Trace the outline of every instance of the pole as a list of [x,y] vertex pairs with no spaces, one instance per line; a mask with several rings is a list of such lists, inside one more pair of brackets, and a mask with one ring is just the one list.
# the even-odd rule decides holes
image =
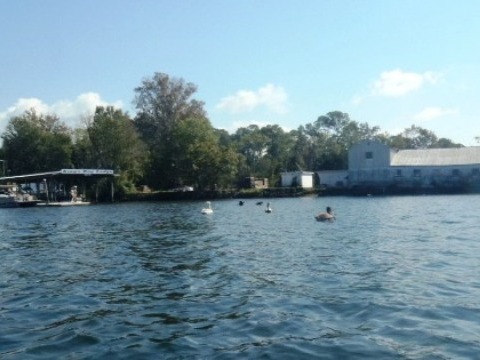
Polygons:
[[113,204],[114,200],[114,187],[113,178],[111,181],[111,201]]
[[46,179],[43,179],[43,180],[45,187],[47,202],[48,205],[49,203],[49,199],[48,188],[48,184]]

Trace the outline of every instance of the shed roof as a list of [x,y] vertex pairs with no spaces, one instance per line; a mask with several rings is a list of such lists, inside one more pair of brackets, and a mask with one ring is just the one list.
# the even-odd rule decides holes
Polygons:
[[480,164],[480,146],[473,147],[452,148],[432,149],[400,150],[392,153],[391,158],[391,166],[443,166]]
[[302,175],[310,176],[314,174],[314,172],[298,170],[299,171],[293,171],[281,172],[281,175],[286,175],[284,176],[291,175],[299,175],[304,176]]

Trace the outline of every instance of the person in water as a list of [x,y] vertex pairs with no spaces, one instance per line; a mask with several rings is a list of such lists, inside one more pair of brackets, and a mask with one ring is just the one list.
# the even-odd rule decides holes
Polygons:
[[331,221],[335,220],[335,216],[334,215],[331,207],[327,205],[326,212],[321,212],[316,216],[315,217],[317,221]]

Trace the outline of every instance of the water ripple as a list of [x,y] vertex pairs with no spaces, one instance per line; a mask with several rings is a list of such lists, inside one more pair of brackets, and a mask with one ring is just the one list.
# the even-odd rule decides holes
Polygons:
[[[44,208],[0,212],[0,220],[4,225],[0,238],[1,271],[0,276],[0,359],[44,359],[59,358],[82,359],[112,358],[165,359],[193,358],[230,359],[234,358],[331,359],[470,359],[476,357],[480,349],[480,284],[478,270],[480,244],[477,240],[480,209],[475,197],[452,197],[323,198],[272,199],[273,213],[265,215],[263,209],[247,201],[242,208],[234,200],[214,202],[215,213],[207,217],[200,214],[203,202],[137,203],[60,209]],[[336,211],[338,218],[334,223],[322,224],[313,220],[313,214],[326,206],[326,200]]]

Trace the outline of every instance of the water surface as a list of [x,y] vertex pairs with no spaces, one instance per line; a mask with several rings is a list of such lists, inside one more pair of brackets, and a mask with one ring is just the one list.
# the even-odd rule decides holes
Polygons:
[[[0,209],[0,358],[5,359],[159,359],[253,359],[314,359],[473,359],[480,353],[480,196],[462,196],[282,198],[270,200],[274,212],[268,214],[251,199],[240,207],[237,200],[213,201],[214,214],[201,215],[202,202],[132,203],[61,208]],[[313,216],[328,205],[334,208],[338,221],[331,223],[317,223]]]

